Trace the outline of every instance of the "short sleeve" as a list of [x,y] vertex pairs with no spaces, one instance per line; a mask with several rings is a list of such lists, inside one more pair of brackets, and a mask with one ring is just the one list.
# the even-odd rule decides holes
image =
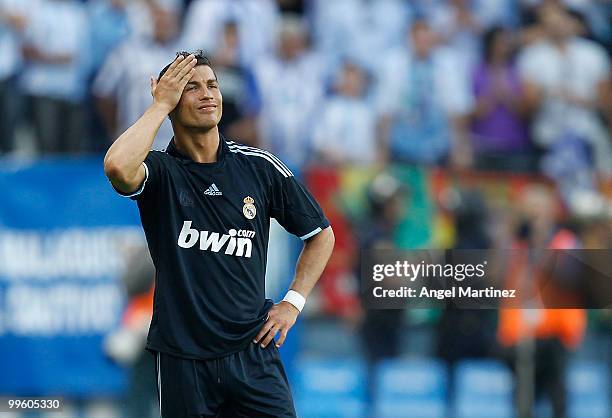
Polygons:
[[275,176],[275,181],[273,181],[273,188],[270,211],[272,217],[276,219],[287,231],[303,240],[310,238],[329,226],[329,222],[323,213],[321,208],[315,199],[302,183],[293,176]]
[[137,190],[131,193],[124,193],[118,190],[113,186],[116,192],[122,196],[127,197],[133,200],[139,200],[147,198],[147,196],[155,195],[159,187],[160,179],[164,170],[163,157],[164,153],[157,151],[150,151],[142,164],[143,164],[145,171],[145,178]]

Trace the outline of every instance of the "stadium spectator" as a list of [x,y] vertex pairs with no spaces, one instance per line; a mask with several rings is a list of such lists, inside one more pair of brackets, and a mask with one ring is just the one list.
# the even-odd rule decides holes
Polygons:
[[563,8],[555,5],[548,5],[541,9],[540,17],[545,39],[530,45],[521,52],[518,62],[519,73],[523,81],[528,105],[534,113],[531,131],[534,142],[546,152],[561,155],[564,146],[571,146],[578,141],[586,145],[589,149],[591,163],[601,172],[612,172],[612,153],[610,147],[610,135],[600,117],[599,111],[608,112],[611,94],[610,71],[610,62],[604,49],[596,43],[576,36],[576,26],[574,21]]
[[476,102],[472,116],[471,134],[473,147],[476,154],[476,166],[483,169],[494,170],[504,169],[518,171],[530,170],[533,162],[525,117],[521,84],[516,69],[511,61],[512,41],[510,32],[500,27],[493,27],[485,33],[483,41],[483,62],[477,67],[473,77],[473,86]]
[[30,9],[23,48],[23,54],[26,61],[21,78],[21,86],[24,92],[29,98],[30,110],[38,144],[38,150],[43,153],[74,152],[81,150],[84,138],[85,126],[84,112],[81,106],[87,91],[87,77],[89,69],[89,31],[85,4],[75,0],[37,0],[36,7]]
[[223,26],[225,21],[233,21],[237,22],[240,44],[244,46],[241,50],[241,64],[251,66],[262,56],[272,53],[280,14],[276,2],[272,0],[234,0],[230,2],[223,0],[195,0],[190,5],[187,11],[183,33],[183,48],[190,50],[202,49],[210,54],[214,55],[223,35]]
[[105,148],[108,141],[104,122],[100,114],[96,110],[96,101],[91,88],[96,76],[111,52],[130,36],[137,36],[138,32],[143,32],[143,28],[150,25],[149,19],[143,18],[147,16],[145,3],[140,0],[133,1],[125,0],[91,0],[86,3],[88,7],[88,17],[90,22],[96,22],[90,25],[91,49],[91,71],[88,78],[89,89],[85,104],[89,131],[89,138],[88,151],[102,152]]
[[26,11],[30,2],[25,0],[0,0],[0,51],[3,51],[0,55],[0,106],[2,110],[0,114],[0,154],[11,151],[14,146],[14,136],[18,113],[18,105],[17,94],[14,83],[21,64],[21,36],[26,25],[27,19]]
[[[404,217],[406,212],[406,196],[409,192],[401,182],[389,173],[383,172],[375,177],[367,188],[368,216],[360,227],[359,248],[363,250],[388,250],[397,249],[395,238],[397,227]],[[406,313],[404,309],[363,309],[360,331],[364,352],[368,367],[368,392],[372,401],[376,389],[375,371],[380,361],[398,357],[402,351],[402,333],[406,320]],[[361,262],[357,260],[356,277],[361,277],[360,268]]]
[[[543,186],[530,185],[523,193],[519,201],[517,211],[520,217],[517,227],[513,250],[510,254],[506,276],[507,289],[516,289],[519,296],[515,302],[505,302],[499,312],[497,336],[515,370],[517,378],[517,416],[530,416],[533,405],[532,393],[524,392],[534,383],[536,399],[546,395],[551,399],[554,418],[564,418],[566,414],[566,396],[565,377],[568,355],[582,343],[586,326],[586,312],[581,309],[546,309],[542,302],[552,292],[561,291],[563,281],[576,279],[560,277],[559,273],[565,275],[569,269],[547,269],[548,263],[543,258],[546,254],[533,252],[534,248],[555,250],[580,248],[580,244],[575,233],[558,225],[558,213],[553,192]],[[533,366],[535,383],[527,381],[528,377],[521,371]],[[517,305],[527,309],[512,309]],[[557,263],[562,259],[556,258]]]
[[[104,120],[109,137],[115,137],[134,123],[149,106],[151,102],[151,98],[149,85],[151,76],[157,76],[157,72],[181,49],[177,41],[179,33],[179,18],[177,10],[171,7],[150,3],[150,11],[153,23],[153,38],[143,37],[134,37],[126,40],[110,54],[107,60],[94,81],[93,92],[97,99],[98,108]],[[170,121],[166,120],[160,128],[153,146],[157,150],[165,149],[172,136]]]
[[477,60],[480,52],[478,40],[483,28],[482,24],[478,19],[475,12],[474,2],[470,0],[448,0],[450,1],[437,2],[432,6],[430,6],[430,15],[429,22],[433,30],[441,39],[446,44],[455,51],[468,72],[477,64]]
[[471,110],[473,98],[470,92],[468,80],[455,53],[447,48],[436,45],[435,35],[426,21],[422,19],[414,22],[410,30],[411,51],[407,47],[391,52],[383,60],[382,70],[379,74],[380,87],[377,101],[382,120],[382,135],[390,160],[426,164],[443,164],[450,155],[454,164],[468,165],[472,162],[467,142],[466,117]]
[[314,129],[313,148],[315,152],[314,159],[317,163],[342,164],[373,164],[376,160],[376,116],[371,103],[367,98],[368,75],[364,69],[353,63],[347,61],[339,72],[333,95],[326,99],[322,106],[321,116]]
[[[471,309],[447,303],[442,310],[437,327],[438,334],[436,351],[438,356],[452,367],[461,360],[491,357],[495,354],[496,345],[495,336],[496,313],[492,310]],[[468,252],[458,252],[461,262],[467,262],[474,258],[480,258],[491,247],[492,241],[487,226],[489,219],[488,208],[483,195],[475,190],[456,190],[456,197],[447,208],[452,211],[454,217],[456,241],[453,249],[460,250],[477,250]],[[474,283],[474,287],[483,288],[487,285],[487,280],[479,283]]]
[[582,35],[586,35],[591,39],[595,39],[603,43],[608,43],[608,48],[612,38],[612,28],[609,22],[611,9],[610,2],[606,0],[522,0],[522,5],[529,20],[533,23],[537,18],[537,13],[542,7],[546,7],[550,4],[555,4],[564,6],[572,16],[578,20],[582,27],[580,29]]
[[232,138],[241,138],[241,142],[253,145],[257,144],[256,116],[259,110],[260,100],[254,76],[248,67],[241,64],[240,59],[241,47],[237,23],[233,21],[227,21],[224,26],[222,39],[212,59],[217,77],[223,90],[223,118],[219,124],[219,128],[221,132]]
[[347,57],[362,65],[371,66],[368,70],[373,70],[375,65],[371,57],[373,51],[382,51],[400,46],[401,41],[411,17],[411,8],[409,3],[401,0],[380,0],[376,1],[360,0],[336,0],[332,2],[323,0],[314,0],[312,5],[313,37],[317,49],[326,56],[330,66],[335,67],[341,65],[341,60]]
[[274,56],[262,58],[255,67],[255,74],[259,90],[262,92],[262,105],[259,122],[261,145],[275,154],[289,165],[300,166],[306,161],[311,145],[311,138],[316,114],[323,98],[324,80],[323,68],[325,62],[310,50],[307,41],[308,33],[304,22],[293,16],[285,16],[282,22],[279,35],[277,52]]
[[92,68],[94,72],[101,67],[109,53],[123,41],[130,33],[132,29],[128,9],[128,0],[90,0],[88,3],[89,21],[96,24],[90,25],[92,52]]

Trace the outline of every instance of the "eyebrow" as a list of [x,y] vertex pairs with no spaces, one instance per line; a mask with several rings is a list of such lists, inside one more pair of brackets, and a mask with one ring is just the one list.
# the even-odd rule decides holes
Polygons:
[[[218,80],[213,78],[214,79],[209,79],[205,81],[206,84],[217,83],[218,83]],[[198,81],[190,81],[186,84],[189,85],[197,85],[201,83]]]

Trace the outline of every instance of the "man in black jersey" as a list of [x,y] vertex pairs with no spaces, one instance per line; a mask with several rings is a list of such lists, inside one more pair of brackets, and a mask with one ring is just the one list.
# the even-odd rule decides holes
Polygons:
[[[105,172],[116,191],[137,201],[149,249],[156,268],[154,311],[146,347],[155,354],[160,410],[164,418],[197,417],[295,417],[291,394],[278,351],[330,257],[334,241],[333,232],[319,205],[282,162],[268,152],[221,138],[217,126],[222,114],[222,99],[217,79],[208,60],[201,54],[179,53],[176,59],[151,80],[153,103],[138,121],[120,136],[107,152],[104,163]],[[270,218],[274,218],[288,231],[305,241],[290,289],[278,305],[265,298],[264,281]],[[169,115],[175,135],[165,152],[149,151],[162,121]]]

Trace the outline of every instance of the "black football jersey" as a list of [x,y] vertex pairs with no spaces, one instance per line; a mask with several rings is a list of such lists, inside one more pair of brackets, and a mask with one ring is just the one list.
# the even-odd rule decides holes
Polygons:
[[266,151],[221,139],[216,163],[197,163],[179,152],[172,141],[165,152],[151,151],[144,161],[146,176],[139,190],[128,196],[137,202],[149,249],[156,268],[156,283],[153,315],[146,348],[188,358],[204,359],[224,356],[244,349],[253,340],[274,302],[265,298],[265,278],[270,219],[274,218],[289,232],[305,241],[330,225],[320,207],[312,196],[277,157]]

